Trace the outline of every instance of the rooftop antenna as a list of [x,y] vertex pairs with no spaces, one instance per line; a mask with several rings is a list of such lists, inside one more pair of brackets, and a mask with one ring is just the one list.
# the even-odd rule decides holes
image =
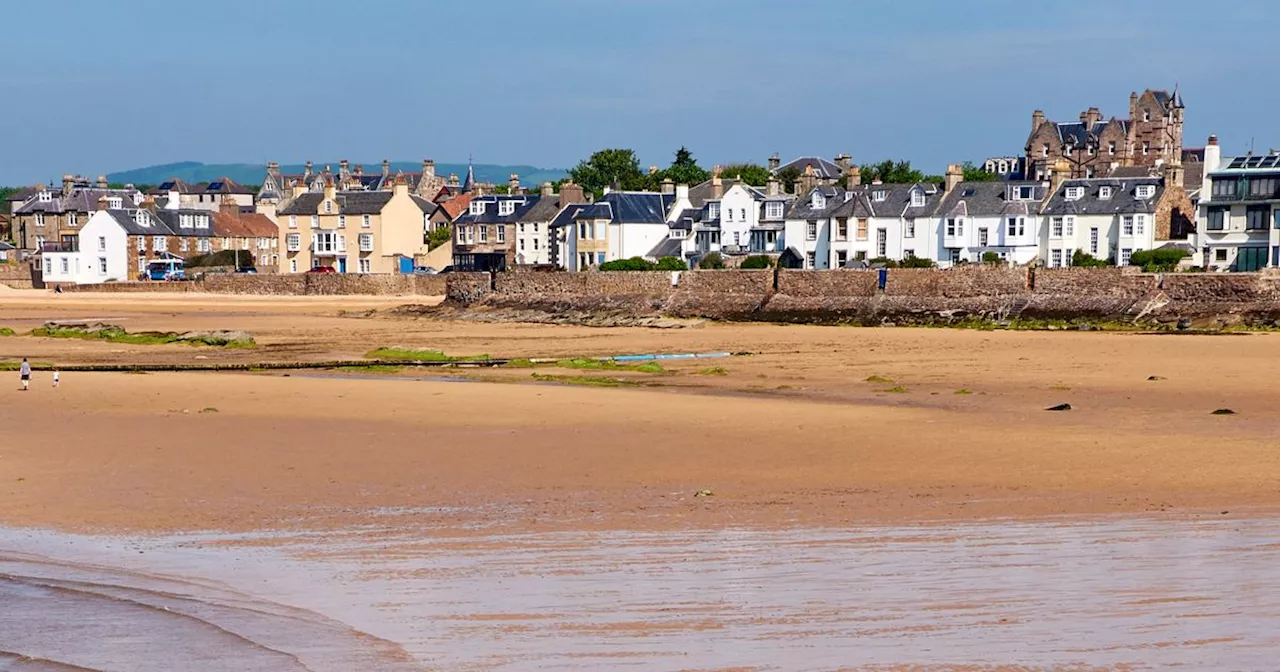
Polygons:
[[1251,137],[1250,142],[1248,153],[1248,156],[1252,156],[1254,151],[1254,142],[1255,138]]

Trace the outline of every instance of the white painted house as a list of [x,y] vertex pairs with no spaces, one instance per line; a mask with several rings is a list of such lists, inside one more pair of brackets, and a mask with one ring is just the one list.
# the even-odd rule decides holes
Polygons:
[[935,258],[940,267],[949,267],[961,262],[978,263],[987,252],[997,254],[1003,261],[1020,265],[1031,263],[1039,257],[1039,207],[1048,194],[1049,183],[991,181],[987,182],[961,182],[944,198],[938,210],[939,255]]
[[43,252],[43,279],[47,282],[60,283],[97,284],[112,280],[126,280],[132,277],[128,244],[129,231],[115,216],[124,210],[100,210],[95,212],[72,240],[53,251]]
[[655,260],[654,252],[669,239],[672,222],[688,203],[687,198],[682,201],[678,194],[615,191],[606,193],[597,203],[566,204],[550,225],[560,248],[558,257],[565,270],[580,271],[609,261],[638,257]]
[[909,257],[932,258],[937,248],[935,212],[944,195],[944,189],[933,183],[905,184],[875,184],[849,187],[817,186],[798,199],[787,216],[785,227],[785,245],[805,268],[818,269],[842,268],[853,261],[867,261],[882,258],[898,261]]
[[1157,248],[1155,215],[1164,191],[1164,180],[1158,177],[1077,179],[1064,181],[1041,208],[1040,227],[1040,262],[1051,268],[1070,266],[1072,257],[1078,249],[1098,259],[1111,259],[1117,265],[1128,265],[1132,252]]
[[1211,138],[1205,152],[1205,171],[1197,219],[1198,265],[1218,271],[1254,271],[1264,267],[1280,267],[1280,153],[1222,159],[1216,138]]

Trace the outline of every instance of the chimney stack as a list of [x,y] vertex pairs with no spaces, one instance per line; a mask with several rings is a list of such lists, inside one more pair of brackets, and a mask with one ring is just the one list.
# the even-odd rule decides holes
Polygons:
[[433,159],[427,158],[429,159],[424,159],[422,166],[422,172],[424,177],[429,178],[435,178],[435,163]]
[[1130,114],[1129,118],[1131,122],[1138,122],[1137,106],[1139,99],[1139,95],[1135,92],[1131,92],[1130,101]]
[[683,201],[688,202],[689,198],[689,186],[686,184],[680,184],[675,186],[675,196],[677,201]]
[[390,165],[388,160],[384,159],[382,162],[382,173],[384,177],[390,175]]
[[[141,208],[153,214],[155,214],[158,208],[153,195],[146,195],[140,205]],[[231,202],[233,203],[232,199],[227,199],[222,202],[224,203]]]
[[781,186],[779,178],[775,175],[771,174],[768,179],[766,185],[766,194],[769,196],[776,196],[780,194],[781,190]]
[[861,176],[859,167],[850,163],[846,173],[846,187],[852,189],[861,185]]
[[278,176],[279,172],[279,163],[272,161],[267,164],[267,174],[273,177]]
[[560,190],[560,203],[562,207],[571,203],[586,203],[585,193],[583,188],[570,180],[562,184]]
[[447,181],[448,186],[454,187],[458,187],[460,184],[458,175],[455,173],[451,173],[448,178]]
[[1033,110],[1032,119],[1032,128],[1031,132],[1034,133],[1045,123],[1045,116],[1042,110]]
[[97,178],[97,187],[100,189],[107,189],[109,185],[106,175],[99,175]]
[[841,169],[841,173],[847,171],[851,163],[851,156],[847,154],[840,154],[835,157],[835,164]]
[[547,181],[542,183],[540,187],[540,196],[544,198],[550,198],[554,196],[554,188],[551,182]]
[[403,197],[408,196],[408,185],[403,173],[398,172],[395,177],[393,187],[393,193],[395,197]]
[[64,174],[62,178],[62,196],[67,197],[71,194],[76,180],[72,174]]
[[722,169],[721,165],[715,165],[712,170],[711,191],[710,200],[719,200],[723,195],[723,185],[721,177]]
[[1220,168],[1221,162],[1221,151],[1216,134],[1209,136],[1204,152],[1204,160],[1201,193],[1203,198],[1211,193],[1211,185],[1210,174]]
[[949,164],[944,177],[944,193],[950,193],[964,181],[964,173],[963,166],[959,164]]
[[1057,192],[1064,182],[1069,179],[1071,172],[1071,167],[1069,162],[1064,159],[1058,159],[1051,168],[1050,178],[1050,186],[1048,193],[1050,197]]
[[349,167],[350,165],[348,159],[340,159],[340,175],[345,176],[349,173]]
[[309,188],[308,184],[303,180],[298,180],[296,179],[291,181],[291,198],[296,198],[307,192]]
[[313,172],[313,165],[312,161],[308,160],[305,164],[304,169],[304,177],[308,179],[312,176]]
[[333,180],[331,176],[326,176],[323,181],[324,183],[323,192],[325,200],[334,200],[336,197],[336,188]]
[[662,179],[660,190],[661,194],[674,194],[675,190],[675,186],[673,181],[669,177]]
[[240,204],[231,198],[222,198],[219,204],[219,212],[230,215],[239,216],[240,212]]
[[780,158],[778,154],[774,153],[768,160],[768,169],[771,171],[777,171],[780,166]]
[[508,185],[510,194],[520,194],[520,183],[518,174],[514,173],[510,175]]
[[106,211],[109,207],[109,202],[108,197],[104,194],[97,199],[96,204],[96,210],[101,211]]

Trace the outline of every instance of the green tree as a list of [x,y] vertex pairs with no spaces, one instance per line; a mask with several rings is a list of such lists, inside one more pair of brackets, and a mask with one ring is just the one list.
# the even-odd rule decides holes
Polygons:
[[796,181],[801,175],[800,170],[793,166],[780,169],[776,174],[782,186],[784,191],[791,191]]
[[772,173],[766,168],[757,164],[746,164],[733,164],[722,167],[721,176],[725,178],[739,179],[752,186],[765,186]]
[[936,265],[931,259],[916,257],[913,255],[905,258],[899,265],[903,268],[932,268]]
[[765,269],[772,268],[774,264],[773,259],[765,255],[752,255],[745,258],[740,267],[742,269]]
[[1112,265],[1110,260],[1096,258],[1082,250],[1075,250],[1072,256],[1071,265],[1077,267],[1103,267]]
[[1188,251],[1172,248],[1158,248],[1153,250],[1142,250],[1131,253],[1129,265],[1142,267],[1146,272],[1172,272],[1184,258],[1191,256]]
[[721,254],[717,252],[712,252],[700,260],[698,265],[699,269],[708,270],[717,270],[725,268],[724,260]]
[[682,260],[676,257],[668,256],[660,257],[654,269],[661,271],[679,271],[688,270],[687,264]]
[[913,168],[909,161],[899,161],[885,160],[880,162],[862,165],[860,169],[860,178],[865,185],[877,180],[887,184],[910,184],[920,182],[933,181],[927,178],[936,176],[926,176],[920,171]]
[[574,182],[598,197],[602,195],[605,188],[616,185],[623,190],[640,190],[645,188],[649,176],[642,173],[634,151],[629,149],[606,149],[595,152],[589,159],[580,161],[578,165],[568,172]]
[[997,252],[990,251],[982,253],[982,263],[988,265],[1002,265],[1004,261]]
[[964,181],[971,182],[975,182],[998,181],[1002,179],[1001,176],[988,172],[984,169],[977,166],[972,161],[966,161],[963,165],[964,177]]
[[675,154],[675,159],[670,167],[660,172],[659,183],[663,179],[670,179],[674,184],[696,185],[709,179],[710,173],[698,164],[688,149],[682,146]]
[[428,232],[427,239],[428,250],[433,250],[448,242],[452,237],[452,231],[450,226],[446,225],[442,225]]

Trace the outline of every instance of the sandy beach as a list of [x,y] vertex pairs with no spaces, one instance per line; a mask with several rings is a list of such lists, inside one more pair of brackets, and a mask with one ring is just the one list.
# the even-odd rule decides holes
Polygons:
[[[663,361],[660,372],[554,366],[459,369],[396,368],[218,373],[64,373],[60,388],[38,371],[31,392],[18,392],[17,373],[0,390],[0,524],[22,540],[23,530],[159,541],[202,532],[204,549],[273,549],[299,561],[359,563],[363,574],[453,581],[459,568],[391,566],[397,560],[461,555],[497,561],[513,548],[566,538],[588,550],[604,539],[679,537],[720,553],[744,533],[763,548],[784,536],[796,554],[773,557],[779,567],[806,560],[804,537],[850,534],[905,552],[912,546],[884,541],[932,528],[952,541],[969,528],[996,539],[1015,526],[1034,539],[1059,525],[1115,524],[1114,540],[1174,538],[1192,531],[1126,533],[1127,520],[1214,525],[1227,549],[1238,543],[1233,522],[1256,529],[1280,507],[1280,457],[1275,393],[1265,382],[1280,372],[1277,334],[1199,335],[820,327],[699,323],[675,329],[599,328],[411,319],[389,313],[405,299],[88,295],[6,292],[0,299],[0,324],[19,334],[0,338],[0,360],[57,364],[323,361],[358,358],[377,347],[434,348],[454,356],[569,358],[644,353],[751,353],[716,359]],[[254,349],[125,344],[21,335],[48,320],[111,322],[132,330],[242,329],[258,340]],[[1009,663],[1094,661],[1104,669],[1155,658],[1126,650],[1124,656],[992,653],[956,647],[954,656],[911,657],[912,646],[882,649],[852,667],[815,665],[809,669],[962,669],[911,665],[960,663],[988,671]],[[717,611],[651,631],[667,656],[694,632],[731,626],[732,618]],[[728,669],[748,661],[705,648],[688,668],[651,661],[647,669]],[[815,647],[843,651],[851,632],[834,625],[801,636]],[[436,652],[432,664],[451,662],[442,640],[463,634],[435,631],[409,653]],[[626,542],[626,557],[662,556],[658,542]],[[504,669],[545,669],[520,648]],[[1179,630],[1170,641],[1180,646],[1223,646]],[[1229,613],[1274,616],[1273,606],[1252,604]],[[372,634],[395,640],[395,628],[370,618]],[[595,616],[565,612],[572,628],[584,628]],[[925,624],[914,618],[895,633],[909,639]],[[1235,641],[1255,647],[1272,641],[1237,632]],[[495,664],[438,665],[446,669],[499,669]],[[644,619],[601,627],[616,635]],[[532,633],[543,627],[533,617],[517,619]],[[600,569],[617,558],[583,566],[584,576]],[[467,618],[508,611],[475,607]],[[589,658],[582,669],[600,669],[602,658]],[[572,569],[574,553],[553,565]],[[1267,549],[1265,531],[1249,541]],[[976,562],[960,548],[954,562]],[[1170,597],[1153,581],[1154,600]],[[1044,410],[1066,402],[1070,412]]]

